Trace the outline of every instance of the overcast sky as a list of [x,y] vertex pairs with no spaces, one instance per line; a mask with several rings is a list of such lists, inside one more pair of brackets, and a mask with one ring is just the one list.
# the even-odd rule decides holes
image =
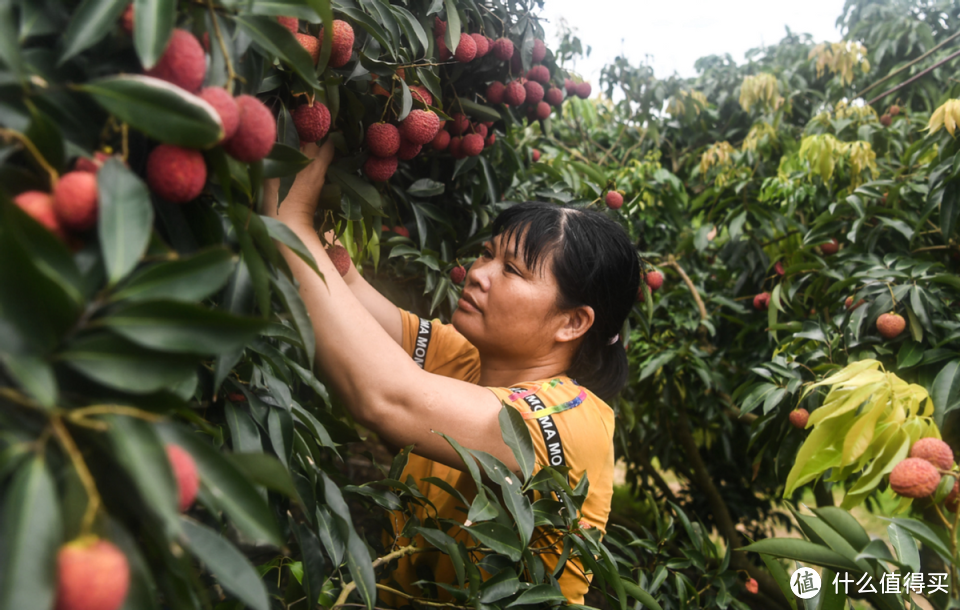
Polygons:
[[558,42],[556,24],[561,16],[576,30],[583,44],[592,46],[591,56],[570,67],[590,80],[597,93],[601,68],[618,55],[624,55],[636,66],[648,55],[657,77],[667,77],[675,71],[683,77],[696,76],[693,63],[705,55],[730,53],[738,63],[744,62],[744,52],[754,47],[778,42],[785,34],[785,25],[795,32],[811,34],[816,42],[840,41],[841,35],[835,23],[843,8],[843,0],[714,0],[545,0],[542,22],[546,31],[548,45],[555,48]]

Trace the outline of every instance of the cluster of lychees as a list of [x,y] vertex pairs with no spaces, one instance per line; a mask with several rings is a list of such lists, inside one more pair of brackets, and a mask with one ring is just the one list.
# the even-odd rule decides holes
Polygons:
[[[126,556],[116,545],[92,535],[84,535],[60,548],[57,558],[56,610],[116,610],[123,606],[130,585],[130,567]],[[178,489],[177,505],[180,511],[186,511],[193,503],[198,492],[200,479],[195,461],[187,451],[177,445],[169,444],[165,449]]]
[[910,456],[894,466],[889,476],[889,483],[894,492],[901,496],[912,498],[925,498],[934,495],[944,474],[954,475],[955,482],[951,492],[945,497],[945,507],[955,513],[960,505],[960,473],[954,472],[954,457],[952,449],[942,440],[933,437],[921,438],[911,446]]
[[[663,273],[657,270],[645,272],[644,277],[646,285],[651,293],[655,292],[662,287],[664,280]],[[642,285],[638,288],[636,300],[640,302],[645,302],[645,293]]]

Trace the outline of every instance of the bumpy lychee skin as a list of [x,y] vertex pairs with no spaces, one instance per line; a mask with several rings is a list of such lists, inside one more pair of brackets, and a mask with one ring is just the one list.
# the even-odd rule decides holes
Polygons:
[[952,490],[945,499],[944,503],[946,508],[951,512],[956,513],[960,505],[960,477],[956,481]]
[[550,117],[552,111],[551,107],[548,103],[544,101],[539,101],[536,106],[533,113],[535,118],[538,120],[545,120]]
[[47,193],[39,191],[26,191],[13,198],[14,203],[35,220],[62,239],[66,237],[58,219],[54,209],[54,203],[53,196]]
[[897,314],[885,313],[878,317],[876,325],[879,332],[885,339],[893,339],[902,333],[906,326],[906,320],[901,316]]
[[506,85],[503,98],[506,104],[517,107],[525,102],[527,93],[523,84],[516,80],[515,80]]
[[252,163],[260,160],[268,155],[276,140],[276,125],[274,117],[270,110],[258,99],[250,95],[240,95],[236,99],[240,115],[240,121],[236,132],[233,137],[223,142],[223,148],[229,155],[238,160],[247,163]]
[[623,195],[617,191],[609,191],[605,197],[605,202],[608,207],[615,210],[620,208],[623,204]]
[[323,104],[315,101],[312,106],[308,104],[300,106],[293,111],[292,118],[301,143],[315,142],[326,136],[329,130],[331,122],[331,115],[329,109]]
[[451,281],[455,284],[461,284],[464,280],[466,276],[466,269],[462,266],[457,266],[451,270],[450,275]]
[[544,96],[544,100],[549,104],[554,107],[558,107],[562,104],[563,100],[563,92],[559,88],[555,87],[550,87],[546,92]]
[[96,225],[99,210],[97,180],[96,174],[80,171],[74,171],[61,176],[54,191],[54,210],[62,226],[74,231],[85,231]]
[[478,33],[470,34],[477,46],[475,59],[479,59],[485,56],[490,50],[490,41],[483,35]]
[[809,417],[809,412],[804,408],[799,408],[790,412],[789,417],[790,422],[795,428],[802,429],[806,427]]
[[532,52],[532,59],[533,63],[538,63],[542,62],[545,58],[546,54],[546,49],[544,41],[540,39],[535,39]]
[[454,59],[461,63],[467,63],[471,61],[476,57],[477,51],[477,45],[473,38],[468,33],[461,33],[460,40],[454,55]]
[[398,159],[396,156],[386,157],[382,157],[370,156],[364,164],[363,168],[368,177],[375,181],[388,181],[396,171],[398,164]]
[[440,19],[439,16],[435,16],[434,27],[434,36],[441,36],[445,34],[447,29],[447,22]]
[[592,85],[588,82],[582,82],[577,85],[576,95],[582,99],[587,99],[590,97],[592,90]]
[[578,85],[575,82],[568,78],[564,78],[564,87],[568,95],[574,95],[577,93],[577,89]]
[[472,133],[463,137],[461,151],[468,156],[478,156],[482,151],[484,147],[484,139],[480,134]]
[[879,121],[884,127],[888,127],[892,124],[892,119],[891,115],[887,113],[888,114],[884,114],[880,117]]
[[311,58],[313,66],[317,64],[321,51],[321,41],[316,37],[309,34],[296,32],[294,35],[303,48],[307,51]]
[[547,84],[550,79],[550,73],[548,67],[541,65],[536,65],[529,70],[526,77],[531,80],[536,81],[542,84]]
[[92,159],[85,157],[78,157],[75,162],[74,167],[74,171],[83,171],[91,173],[98,173],[104,162],[105,162],[109,159],[109,155],[99,151],[95,151]]
[[196,464],[192,456],[184,449],[174,444],[168,444],[165,448],[178,488],[178,509],[183,512],[190,508],[194,502],[198,492],[200,479]]
[[473,131],[482,136],[480,137],[486,138],[488,134],[488,127],[482,123],[480,124],[476,124],[472,126]]
[[412,110],[401,124],[399,132],[404,138],[413,143],[421,145],[429,143],[435,138],[440,128],[440,120],[435,112],[423,110]]
[[336,245],[326,250],[326,251],[341,277],[344,277],[349,271],[353,264],[347,251],[343,246]]
[[448,147],[448,152],[456,159],[464,158],[467,156],[461,152],[461,148],[463,140],[462,136],[451,137]]
[[129,588],[130,572],[127,559],[120,549],[108,541],[91,538],[81,538],[60,548],[57,557],[57,584],[55,610],[117,610],[123,605]]
[[920,439],[912,445],[910,452],[910,457],[925,459],[938,468],[942,470],[952,470],[954,463],[954,459],[953,452],[949,445],[943,441],[934,437],[928,437]]
[[208,87],[201,90],[199,96],[213,107],[219,116],[223,125],[224,135],[221,141],[231,138],[236,132],[239,125],[239,109],[235,99],[224,89],[220,87]]
[[544,99],[544,91],[542,85],[535,81],[527,81],[524,85],[526,96],[525,101],[534,106]]
[[445,61],[450,60],[453,56],[446,44],[443,36],[437,36],[435,40],[435,46],[437,55],[441,61]]
[[753,301],[753,305],[755,309],[759,310],[764,311],[768,309],[771,296],[769,292],[765,292],[755,295]]
[[185,29],[173,29],[171,37],[163,54],[155,66],[145,73],[149,76],[158,78],[176,85],[192,93],[198,92],[204,82],[206,71],[206,60],[204,51],[200,43],[194,35]]
[[146,177],[149,188],[160,197],[172,203],[186,203],[196,198],[202,191],[206,181],[207,171],[203,156],[199,151],[163,144],[156,147],[148,156]]
[[538,162],[541,157],[541,152],[537,149],[533,149],[531,152],[531,157],[533,162]]
[[431,143],[433,150],[442,151],[447,149],[451,140],[451,136],[449,132],[445,130],[440,130],[434,139]]
[[488,148],[494,145],[496,141],[496,133],[490,133],[484,142],[485,146],[485,148]]
[[277,21],[284,27],[290,31],[294,35],[298,33],[299,29],[299,21],[297,17],[289,17],[281,16],[277,17]]
[[461,135],[468,131],[470,127],[470,122],[468,117],[461,113],[456,113],[452,115],[450,124],[448,128],[452,135]]
[[[329,64],[332,67],[337,68],[342,67],[348,63],[352,55],[355,34],[351,25],[345,21],[341,20],[334,20],[333,24],[332,45],[332,49]],[[321,28],[318,38],[321,42],[325,36],[324,28]]]
[[900,106],[896,105],[892,105],[889,109],[888,113],[892,117],[898,116],[900,114],[901,110]]
[[419,86],[410,86],[409,88],[413,101],[421,103],[425,106],[433,106],[433,97],[425,87]]
[[825,255],[831,255],[836,254],[839,250],[839,241],[835,238],[831,238],[831,241],[820,245],[821,252]]
[[922,498],[931,496],[936,490],[941,478],[935,466],[925,459],[911,457],[905,459],[896,465],[890,473],[890,485],[894,492],[901,496],[913,498]]
[[366,144],[372,154],[379,157],[389,157],[395,155],[399,149],[401,141],[400,133],[396,126],[386,123],[375,123],[370,126],[366,132],[365,141]]
[[421,153],[422,145],[413,143],[401,137],[401,143],[397,155],[400,160],[411,160]]
[[496,57],[502,61],[508,61],[514,56],[514,46],[512,41],[506,38],[500,38],[494,42],[493,48],[493,52]]
[[660,271],[654,270],[646,273],[645,278],[646,283],[651,291],[657,291],[662,287],[664,280],[663,274]]
[[493,104],[498,104],[503,102],[505,89],[505,85],[499,81],[495,81],[488,86],[486,92],[486,97],[489,102]]

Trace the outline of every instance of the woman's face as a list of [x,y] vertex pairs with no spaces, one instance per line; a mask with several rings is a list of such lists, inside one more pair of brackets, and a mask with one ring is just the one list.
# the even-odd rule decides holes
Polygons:
[[452,323],[484,356],[534,358],[548,354],[554,348],[558,330],[567,322],[567,316],[557,308],[559,289],[550,264],[551,253],[547,253],[541,258],[537,269],[530,269],[524,264],[521,247],[515,257],[513,242],[498,236],[491,241],[484,243],[481,255],[470,268],[466,278],[462,296],[452,317]]

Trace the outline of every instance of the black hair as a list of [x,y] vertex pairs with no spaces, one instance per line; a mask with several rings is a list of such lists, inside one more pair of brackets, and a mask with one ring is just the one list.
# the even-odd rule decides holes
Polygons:
[[611,344],[611,339],[618,335],[636,300],[641,272],[639,257],[623,227],[602,212],[528,200],[509,208],[497,216],[492,227],[492,234],[514,242],[514,256],[521,257],[528,268],[536,271],[542,263],[549,264],[559,286],[558,309],[564,310],[589,305],[595,313],[593,325],[585,334],[566,374],[605,401],[614,398],[627,383],[628,365],[622,336]]

